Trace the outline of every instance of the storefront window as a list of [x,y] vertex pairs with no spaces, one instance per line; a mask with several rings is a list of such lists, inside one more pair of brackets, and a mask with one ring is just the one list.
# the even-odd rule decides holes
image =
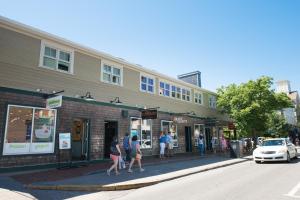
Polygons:
[[172,121],[166,121],[162,120],[161,123],[161,132],[162,130],[165,134],[166,133],[170,132],[173,140],[174,147],[178,147],[178,140],[177,129],[177,125]]
[[131,128],[130,133],[131,137],[135,135],[139,136],[138,137],[138,141],[140,142],[141,148],[151,148],[152,146],[152,135],[151,124],[151,120],[143,120],[140,118],[131,118]]
[[5,136],[4,142],[3,155],[31,154],[38,153],[53,153],[54,151],[55,126],[56,116],[56,110],[30,107],[10,105],[8,107]]
[[195,124],[194,127],[194,140],[195,146],[198,146],[198,138],[200,134],[204,135],[202,136],[205,137],[205,129],[203,124]]

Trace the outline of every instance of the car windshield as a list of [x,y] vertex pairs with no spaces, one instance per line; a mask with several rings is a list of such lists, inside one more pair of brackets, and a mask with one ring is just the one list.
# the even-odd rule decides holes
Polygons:
[[265,140],[264,142],[263,140],[262,146],[280,146],[284,145],[284,141],[282,140]]

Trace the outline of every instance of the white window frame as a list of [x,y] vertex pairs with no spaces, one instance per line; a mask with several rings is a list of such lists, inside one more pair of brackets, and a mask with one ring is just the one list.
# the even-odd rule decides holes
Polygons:
[[144,119],[146,120],[150,120],[150,129],[151,129],[150,133],[151,143],[150,147],[143,147],[141,143],[142,133],[143,129],[142,131],[142,123],[143,119],[139,117],[130,117],[130,128],[129,132],[131,137],[132,123],[131,124],[132,119],[135,119],[140,120],[141,126],[140,135],[138,137],[138,141],[140,145],[140,148],[143,149],[152,149],[153,142],[152,137],[152,120],[150,119]]
[[[201,92],[194,92],[194,103],[199,105],[203,105],[203,93]],[[201,100],[201,103],[199,103],[199,99]],[[201,98],[199,98],[199,94],[200,96],[201,94]],[[196,102],[196,98],[197,100],[198,102]],[[197,94],[197,98],[196,96]]]
[[[43,40],[41,42],[40,54],[39,67],[50,70],[57,71],[69,74],[74,74],[74,50],[64,46],[47,41]],[[56,56],[55,61],[56,59],[56,65],[55,69],[49,67],[44,65],[43,63],[45,54],[45,47],[48,47],[56,50]],[[69,71],[62,70],[58,69],[58,67],[59,55],[61,51],[70,54]],[[55,58],[50,57],[53,59]],[[67,62],[65,61],[64,61],[62,62]]]
[[[170,98],[175,99],[181,101],[188,102],[192,102],[192,90],[189,88],[181,86],[165,80],[163,79],[159,79],[158,87],[159,89],[159,96],[167,97]],[[162,88],[160,87],[160,83],[169,84],[169,87],[170,85],[168,92],[169,90],[169,96],[165,95],[164,96],[165,86]],[[186,97],[185,101],[182,97],[183,95],[183,90],[187,91],[185,95]],[[172,96],[172,91],[173,93],[172,87],[175,87],[175,97]],[[180,91],[180,92],[177,91],[179,87]],[[187,97],[189,97],[189,100],[187,100]],[[189,95],[186,94],[189,92]],[[180,96],[180,98],[176,97],[179,96]]]
[[[169,97],[171,96],[171,85],[168,81],[160,80],[159,83],[158,88],[159,86],[159,94],[160,96]],[[169,89],[167,90],[165,86],[167,83],[169,85]],[[164,88],[161,88],[160,84],[163,83],[164,83]],[[169,95],[165,95],[165,91],[169,91]],[[161,91],[162,89],[162,93],[161,95]]]
[[[156,86],[155,77],[147,74],[141,73],[140,74],[140,91],[143,92],[149,93],[151,94],[155,94],[156,92]],[[153,79],[153,83],[152,88],[153,86],[153,92],[152,92],[148,90],[149,82],[148,84],[148,79]],[[145,77],[147,79],[146,86],[146,90],[143,90],[142,87],[142,77]]]
[[[183,87],[173,84],[171,84],[170,93],[170,97],[174,99],[180,100],[184,100],[182,98],[182,89]],[[172,91],[173,93],[172,87],[175,87],[175,97],[172,96]],[[180,88],[180,92],[177,91],[177,88]],[[177,98],[177,95],[180,94],[180,98]]]
[[[26,155],[41,154],[45,154],[54,153],[55,145],[55,141],[56,141],[55,137],[56,133],[56,126],[57,114],[57,110],[55,109],[48,109],[39,107],[25,106],[18,105],[12,104],[8,104],[7,109],[6,119],[5,130],[3,141],[3,153],[1,153],[5,156],[12,155]],[[31,137],[28,149],[28,152],[20,152],[16,153],[6,152],[5,148],[6,143],[5,141],[7,137],[7,132],[9,117],[10,111],[10,107],[14,107],[27,108],[32,109],[33,113],[32,118],[32,120]],[[54,132],[52,144],[52,147],[50,151],[37,151],[35,152],[31,151],[31,146],[33,145],[34,147],[34,143],[32,141],[33,137],[34,119],[35,115],[34,117],[35,111],[36,109],[40,109],[51,110],[55,112],[54,127]],[[27,146],[27,143],[24,144]]]
[[196,126],[201,126],[199,127],[203,126],[203,132],[204,130],[203,134],[203,138],[204,144],[206,147],[205,142],[206,144],[205,135],[205,125],[203,124],[194,124],[194,146],[198,146],[198,139],[199,135],[196,135],[195,130],[196,130]]
[[[181,98],[183,101],[190,102],[191,100],[191,89],[185,88],[186,87],[181,87]],[[184,96],[183,91],[184,89],[186,91],[185,95],[185,99],[183,99],[183,94]],[[187,97],[189,97],[189,100],[187,100]],[[189,92],[189,95],[186,94]]]
[[209,95],[209,107],[212,108],[216,109],[216,106],[217,100],[216,96],[212,95]]
[[163,122],[173,123],[176,127],[176,134],[177,138],[178,139],[174,140],[172,137],[173,141],[174,144],[174,141],[176,141],[176,144],[178,144],[173,146],[177,148],[178,146],[179,148],[179,141],[178,137],[179,139],[178,134],[178,128],[177,123],[176,125],[173,121],[165,120],[161,120],[161,128],[160,128],[162,132],[163,130]]
[[[173,85],[176,87],[175,90],[176,88],[175,93],[175,99],[180,100],[182,100],[182,87],[177,86]],[[180,98],[178,98],[178,93],[180,96]],[[180,92],[177,90],[180,89]]]
[[[118,86],[123,86],[123,66],[117,64],[106,60],[102,60],[101,63],[101,80],[100,78],[101,82],[102,82]],[[112,77],[113,75],[116,76],[116,75],[113,74],[113,70],[113,68],[116,68],[120,70],[120,84],[112,82]],[[110,76],[111,74],[111,80],[109,81],[104,80],[104,65],[110,66],[111,67],[111,71]]]

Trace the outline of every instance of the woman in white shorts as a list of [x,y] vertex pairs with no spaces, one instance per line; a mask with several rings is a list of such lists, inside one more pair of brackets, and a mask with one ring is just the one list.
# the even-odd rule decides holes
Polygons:
[[163,131],[161,131],[160,134],[159,142],[160,144],[160,158],[163,159],[164,158],[165,150],[166,137],[163,133]]

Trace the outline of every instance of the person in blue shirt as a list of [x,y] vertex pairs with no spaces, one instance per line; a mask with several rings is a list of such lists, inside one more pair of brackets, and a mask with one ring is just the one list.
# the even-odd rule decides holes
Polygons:
[[124,138],[123,141],[123,147],[125,151],[126,155],[126,159],[124,159],[128,162],[132,161],[131,160],[130,153],[131,147],[131,143],[130,138],[128,133],[126,133]]
[[160,159],[163,159],[165,155],[164,155],[165,153],[166,137],[164,133],[163,132],[162,130],[160,133],[159,141],[160,145]]

